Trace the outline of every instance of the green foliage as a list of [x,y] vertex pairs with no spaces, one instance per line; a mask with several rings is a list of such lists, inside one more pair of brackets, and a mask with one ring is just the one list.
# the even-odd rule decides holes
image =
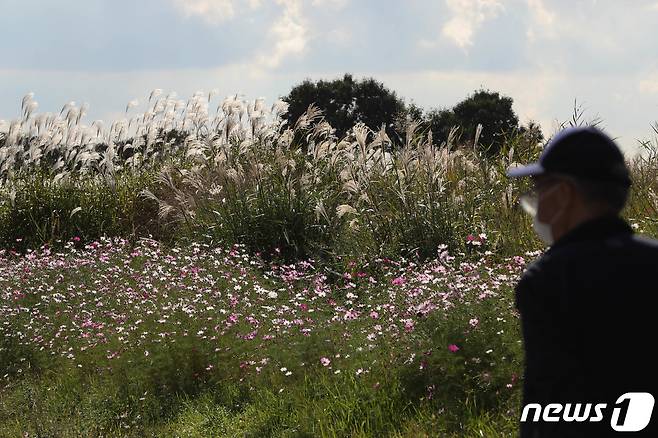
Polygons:
[[120,175],[111,184],[93,177],[83,176],[76,177],[66,182],[55,183],[49,174],[41,172],[24,175],[14,180],[12,185],[5,187],[0,197],[0,246],[20,250],[28,248],[36,248],[44,244],[55,246],[62,244],[76,237],[85,242],[95,240],[102,236],[120,236],[131,237],[152,235],[156,237],[165,237],[156,220],[156,209],[137,196],[153,177],[147,173],[139,174],[125,173]]
[[381,83],[372,78],[368,78],[361,80],[354,80],[351,74],[345,74],[343,78],[330,81],[321,80],[314,82],[307,80],[296,86],[290,92],[283,100],[289,104],[287,117],[289,126],[293,126],[296,121],[307,111],[309,105],[314,104],[322,110],[326,119],[335,130],[338,137],[343,137],[349,129],[358,123],[363,123],[373,130],[379,130],[383,125],[391,138],[395,136],[394,125],[399,118],[405,114],[405,104],[395,93],[389,90]]
[[433,136],[433,140],[438,144],[447,143],[451,142],[449,139],[451,132],[455,128],[460,128],[456,117],[454,113],[451,109],[440,109],[436,108],[429,111],[425,114],[424,119]]
[[[302,178],[307,162],[301,154],[290,154],[291,160],[286,172],[275,171],[264,175],[258,175],[253,181],[245,181],[249,186],[238,187],[228,179],[221,181],[226,190],[221,201],[211,200],[200,205],[193,228],[197,235],[208,235],[215,241],[246,244],[252,252],[261,252],[266,255],[278,253],[285,260],[297,260],[325,252],[332,247],[332,242],[340,232],[341,223],[337,222],[325,223],[318,220],[315,210],[317,203],[322,199],[329,208],[336,208],[329,187],[325,187],[321,184],[311,187],[303,183]],[[258,158],[264,162],[276,165],[276,157],[271,153]],[[323,175],[323,178],[331,178],[331,175]]]
[[[523,358],[518,321],[512,316],[513,310],[508,301],[491,301],[469,304],[445,315],[433,314],[416,327],[422,346],[432,354],[422,357],[425,364],[421,373],[408,370],[404,377],[408,387],[420,392],[417,396],[426,395],[429,387],[440,406],[449,406],[446,410],[459,414],[451,419],[457,424],[463,423],[467,419],[458,415],[471,416],[493,411],[501,406],[514,406],[510,403],[516,392],[509,390],[517,385]],[[468,322],[474,315],[479,317],[477,325],[472,327]],[[466,411],[460,408],[470,404],[476,411]],[[454,352],[450,351],[448,345],[454,345],[459,349]],[[506,318],[501,318],[497,315],[510,315]]]
[[513,101],[510,97],[502,96],[497,92],[480,90],[457,104],[453,109],[457,123],[462,129],[467,138],[475,138],[478,125],[482,125],[482,131],[479,137],[479,142],[488,154],[495,155],[500,149],[506,136],[518,128],[519,120],[512,107]]
[[[452,129],[457,127],[459,131],[455,133],[458,137],[457,143],[471,143],[477,138],[478,145],[488,156],[496,156],[500,151],[507,140],[518,132],[532,138],[535,144],[540,142],[544,139],[540,129],[533,121],[526,127],[519,126],[519,120],[513,108],[513,101],[511,97],[501,95],[497,92],[485,90],[479,90],[449,109],[433,109],[426,114],[424,119],[437,143],[448,142]],[[481,124],[481,131],[477,128]]]

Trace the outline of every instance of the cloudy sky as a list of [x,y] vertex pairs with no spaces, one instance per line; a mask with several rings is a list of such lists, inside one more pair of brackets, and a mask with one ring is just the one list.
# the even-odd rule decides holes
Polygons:
[[425,108],[450,107],[481,87],[511,96],[522,121],[537,120],[548,135],[554,131],[556,121],[569,119],[575,99],[583,105],[587,117],[601,117],[608,132],[617,138],[628,154],[637,149],[637,140],[651,137],[651,124],[658,119],[658,0],[117,0],[0,0],[0,119],[18,118],[22,96],[33,91],[42,111],[58,112],[66,101],[86,102],[91,106],[86,120],[102,119],[106,121],[121,117],[128,101],[138,99],[143,103],[152,89],[161,88],[187,98],[196,91],[218,89],[220,96],[241,93],[247,100],[263,96],[271,103],[304,79],[331,79],[350,71],[357,77],[373,76],[401,96]]

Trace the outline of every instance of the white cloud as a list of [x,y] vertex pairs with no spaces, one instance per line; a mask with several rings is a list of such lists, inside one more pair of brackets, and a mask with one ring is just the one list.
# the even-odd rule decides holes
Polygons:
[[[651,54],[656,53],[658,44],[652,33],[658,12],[658,0],[623,2],[584,0],[416,0],[405,2],[388,2],[380,9],[364,8],[361,2],[345,0],[168,0],[170,7],[154,11],[148,27],[135,26],[133,18],[144,14],[143,2],[120,3],[111,19],[122,25],[107,29],[97,26],[103,15],[95,8],[85,12],[86,22],[100,33],[88,44],[68,43],[69,38],[49,39],[37,38],[18,40],[4,48],[14,55],[37,53],[10,64],[14,71],[0,69],[1,96],[0,118],[8,119],[19,113],[22,94],[33,89],[42,107],[57,112],[65,101],[90,101],[93,111],[105,112],[107,108],[123,109],[128,101],[154,88],[177,89],[183,97],[199,88],[223,87],[222,92],[242,91],[252,95],[284,93],[307,76],[320,79],[361,68],[403,96],[429,106],[451,106],[477,88],[486,87],[514,97],[516,110],[523,120],[537,119],[548,133],[553,117],[569,118],[574,98],[591,108],[592,115],[600,114],[612,132],[623,137],[629,145],[647,133],[658,111],[658,66]],[[172,15],[195,18],[180,24],[186,34],[197,35],[205,44],[186,47],[186,55],[169,59],[151,48],[159,40],[151,38],[158,23],[171,21]],[[33,22],[47,34],[50,24],[71,15],[69,9],[59,10],[57,20],[30,2],[16,2],[17,7],[0,17],[9,32]],[[212,58],[203,55],[221,42],[236,38],[234,28],[240,28],[240,53],[225,51]],[[76,53],[63,60],[47,57],[42,47],[66,47],[66,53]],[[116,42],[127,27],[136,43],[127,48]],[[383,54],[385,50],[400,54],[401,61],[393,64]],[[413,43],[436,50],[430,56]],[[84,4],[83,0],[69,0],[66,5]],[[99,52],[116,63],[100,61]],[[128,13],[137,4],[139,14]],[[400,32],[380,32],[396,28]]]
[[173,0],[175,6],[183,12],[188,17],[195,16],[199,16],[207,22],[216,25],[235,18],[238,13],[237,9],[244,6],[251,10],[259,9],[263,5],[263,0]]
[[[306,47],[308,36],[307,28],[302,10],[302,0],[273,0],[283,11],[282,15],[270,25],[269,32],[273,44],[256,51],[255,60],[250,64],[254,74],[262,74],[262,69],[271,69],[280,66],[283,60],[289,56],[301,54]],[[263,0],[173,0],[176,6],[180,8],[187,16],[199,16],[211,24],[218,24],[236,17],[236,3],[240,6],[245,6],[252,10],[260,8],[263,4]],[[313,4],[319,6],[327,4],[334,7],[341,8],[346,4],[348,0],[313,0]]]
[[531,21],[528,27],[527,35],[530,40],[534,41],[536,37],[536,30],[540,30],[544,35],[550,38],[554,38],[558,35],[554,29],[555,14],[547,9],[542,0],[527,0],[528,8],[531,14]]
[[[174,0],[174,4],[188,16],[199,16],[211,24],[217,24],[234,18],[235,14],[235,8],[232,0]],[[259,4],[258,0],[249,0],[250,6]]]
[[328,7],[326,6],[336,9],[340,9],[344,8],[347,4],[349,0],[312,0],[312,5],[315,6],[324,7]]
[[348,46],[351,42],[353,37],[352,32],[348,27],[339,27],[333,29],[326,33],[325,38],[328,43],[337,46]]
[[[473,38],[476,32],[486,20],[492,19],[497,17],[499,13],[504,7],[501,0],[446,0],[447,5],[453,14],[452,18],[442,27],[442,35],[453,41],[460,48],[465,49],[469,46],[473,45]],[[420,44],[427,46],[427,41]]]
[[256,67],[274,68],[278,67],[285,58],[291,55],[299,55],[305,51],[307,40],[307,30],[301,8],[301,0],[277,0],[275,1],[283,7],[283,15],[270,27],[270,32],[275,42],[273,47],[267,49],[266,53],[262,53],[258,58]]
[[654,94],[658,94],[658,72],[653,74],[646,77],[639,82],[638,88],[640,92],[645,93]]

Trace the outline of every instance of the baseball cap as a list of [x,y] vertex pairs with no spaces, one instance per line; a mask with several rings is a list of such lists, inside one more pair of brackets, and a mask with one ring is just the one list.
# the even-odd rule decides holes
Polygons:
[[554,136],[544,148],[537,162],[507,170],[507,177],[518,177],[554,173],[564,174],[582,179],[605,182],[611,182],[626,186],[631,186],[631,179],[621,151],[614,141],[599,129],[591,127],[572,127],[564,129]]

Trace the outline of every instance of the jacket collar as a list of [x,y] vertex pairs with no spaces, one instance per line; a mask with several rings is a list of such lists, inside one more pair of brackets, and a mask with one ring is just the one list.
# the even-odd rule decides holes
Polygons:
[[581,223],[562,236],[549,248],[547,252],[551,252],[553,250],[567,245],[573,242],[591,240],[596,240],[618,234],[634,234],[632,227],[622,218],[615,215],[611,216],[609,215],[591,219]]

